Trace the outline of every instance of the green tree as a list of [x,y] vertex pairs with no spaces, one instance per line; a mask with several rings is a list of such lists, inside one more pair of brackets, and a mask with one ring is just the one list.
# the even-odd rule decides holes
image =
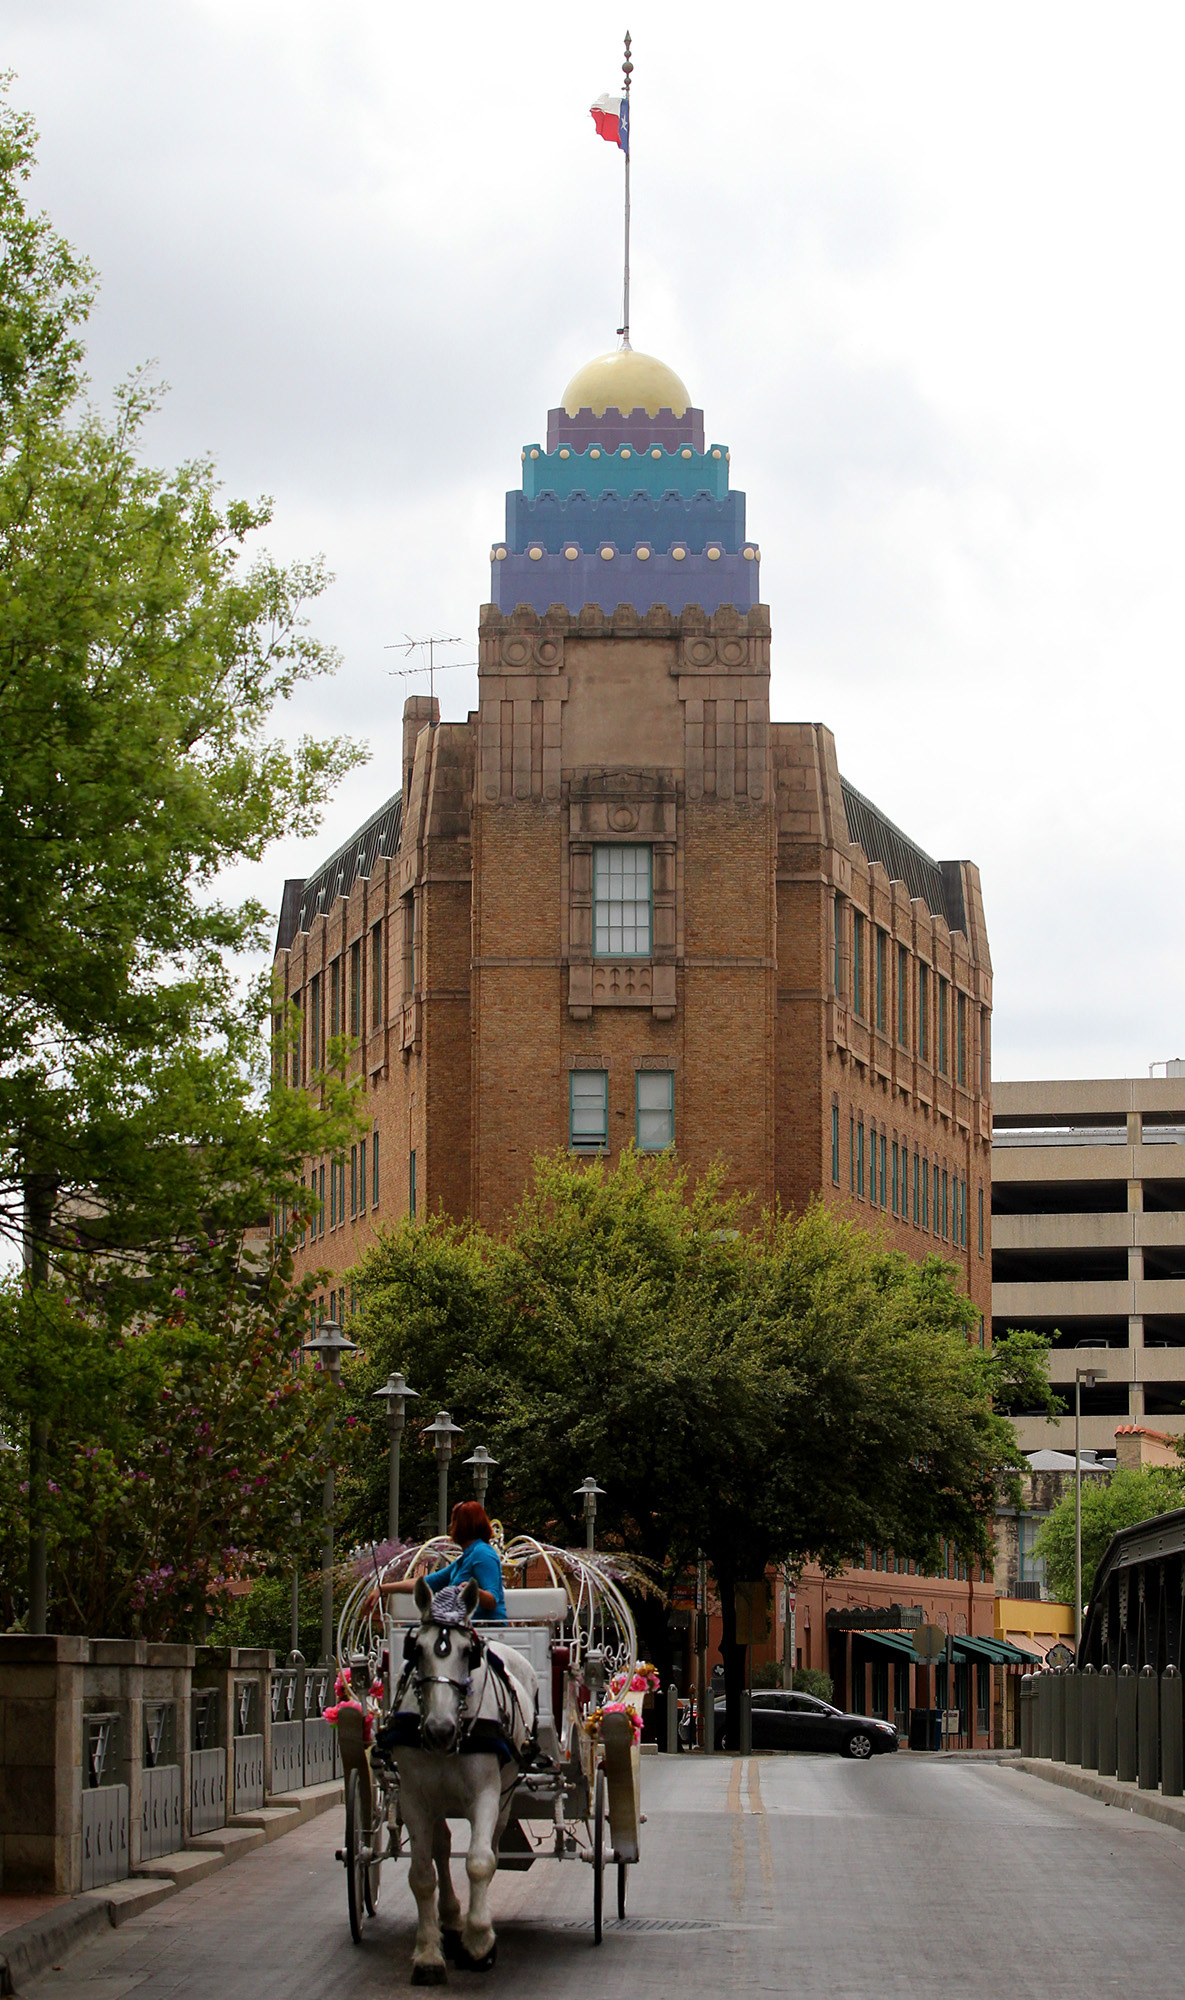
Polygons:
[[[310,831],[334,782],[361,754],[345,738],[287,746],[267,733],[272,712],[305,679],[332,670],[336,655],[308,632],[305,607],[329,582],[321,562],[282,565],[251,549],[270,507],[221,500],[212,464],[202,459],[165,472],[142,462],[141,431],[160,394],[142,374],[120,390],[112,416],[85,406],[83,331],[95,291],[92,270],[26,202],[35,138],[30,121],[0,102],[0,1233],[21,1244],[32,1291],[81,1247],[102,1255],[130,1287],[144,1280],[140,1264],[189,1241],[234,1241],[271,1209],[308,1213],[298,1171],[304,1156],[342,1142],[345,1093],[330,1088],[326,1107],[298,1093],[268,1093],[258,1048],[269,1004],[265,982],[241,991],[233,956],[266,942],[266,913],[254,899],[227,900],[217,878],[228,865],[256,860],[277,834]],[[49,1430],[34,1418],[29,1471],[34,1624],[44,1618],[36,1582],[48,1533]]]
[[[500,1505],[515,1528],[578,1539],[577,1479],[592,1470],[606,1490],[598,1528],[672,1577],[705,1552],[721,1593],[730,1700],[740,1691],[744,1650],[735,1643],[734,1590],[782,1559],[840,1569],[864,1543],[888,1543],[928,1567],[948,1538],[966,1555],[988,1554],[996,1470],[1017,1453],[1013,1427],[993,1409],[993,1385],[1010,1367],[968,1344],[974,1314],[949,1265],[892,1254],[818,1204],[797,1220],[768,1219],[746,1230],[742,1207],[709,1178],[693,1188],[668,1160],[626,1155],[614,1169],[556,1159],[537,1162],[534,1181],[504,1238],[437,1220],[387,1231],[358,1267],[365,1360],[350,1372],[361,1441],[369,1394],[392,1365],[405,1368],[428,1409],[445,1400],[473,1443],[484,1438],[500,1462]],[[355,1474],[361,1532],[378,1514],[382,1454],[368,1438],[365,1476]],[[646,1643],[661,1653],[664,1633],[651,1623]]]
[[[1113,1536],[1120,1530],[1157,1515],[1185,1505],[1185,1463],[1180,1467],[1118,1468],[1108,1483],[1093,1477],[1082,1481],[1082,1578],[1084,1602],[1089,1602],[1096,1570]],[[1036,1539],[1034,1553],[1045,1562],[1048,1586],[1059,1601],[1073,1604],[1075,1583],[1075,1504],[1072,1490],[1051,1513]]]

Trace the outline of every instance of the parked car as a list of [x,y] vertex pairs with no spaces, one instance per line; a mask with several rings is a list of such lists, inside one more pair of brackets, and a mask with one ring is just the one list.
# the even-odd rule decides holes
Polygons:
[[[772,1690],[752,1691],[752,1746],[754,1750],[786,1750],[835,1751],[858,1760],[899,1749],[898,1732],[894,1725],[879,1719],[845,1713],[812,1695]],[[728,1749],[725,1702],[718,1699],[715,1705],[715,1740],[719,1747]]]

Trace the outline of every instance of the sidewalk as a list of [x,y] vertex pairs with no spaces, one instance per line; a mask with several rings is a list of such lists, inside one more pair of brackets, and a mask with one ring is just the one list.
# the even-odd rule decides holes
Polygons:
[[91,1935],[144,1913],[186,1887],[342,1803],[344,1782],[336,1780],[280,1796],[280,1801],[233,1817],[227,1826],[193,1837],[188,1846],[174,1853],[142,1864],[135,1875],[72,1898],[36,1897],[11,1899],[13,1922],[4,1924],[4,1899],[0,1897],[0,1996],[19,1995],[21,1983],[63,1958]]
[[1010,1768],[1034,1775],[1108,1805],[1153,1819],[1178,1831],[1185,1832],[1185,1799],[1164,1798],[1158,1790],[1141,1790],[1136,1783],[1100,1776],[1096,1773],[1053,1760],[1009,1754],[999,1759]]

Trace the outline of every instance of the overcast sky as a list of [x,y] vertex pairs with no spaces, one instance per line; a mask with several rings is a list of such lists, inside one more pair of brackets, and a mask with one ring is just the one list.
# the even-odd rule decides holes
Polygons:
[[[352,0],[0,0],[4,63],[43,134],[36,195],[102,272],[90,354],[98,394],[149,357],[172,387],[149,443],[161,463],[211,450],[232,494],[275,496],[270,545],[284,557],[323,551],[337,578],[315,619],[344,655],[340,675],[308,693],[285,724],[367,736],[373,761],[344,784],[318,840],[278,850],[244,881],[276,908],[283,877],[307,872],[399,783],[400,659],[383,648],[405,632],[463,634],[469,661],[507,488],[574,368],[612,343],[619,312],[620,158],[596,137],[586,106],[618,82],[623,27],[635,35],[633,341],[678,368],[746,493],[774,630],[772,714],[829,724],[844,773],[932,854],[980,864],[995,971],[997,1076],[1145,1074],[1150,1061],[1185,1052],[1181,862],[1185,823],[1182,662],[1185,425],[1181,261],[1184,11],[1180,6],[855,0],[723,8],[696,0],[430,7]],[[442,713],[461,717],[476,699],[469,670],[441,677]]]

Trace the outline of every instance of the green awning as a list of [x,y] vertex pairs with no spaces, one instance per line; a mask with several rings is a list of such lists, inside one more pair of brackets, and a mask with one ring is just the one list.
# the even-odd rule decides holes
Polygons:
[[976,1658],[985,1660],[993,1664],[1031,1666],[1038,1663],[1037,1657],[1021,1650],[1006,1642],[991,1638],[957,1635],[953,1641],[955,1653],[965,1658]]
[[875,1646],[881,1646],[898,1658],[903,1658],[914,1664],[921,1665],[927,1664],[914,1650],[911,1639],[906,1635],[875,1630],[856,1629],[851,1632],[853,1638]]

